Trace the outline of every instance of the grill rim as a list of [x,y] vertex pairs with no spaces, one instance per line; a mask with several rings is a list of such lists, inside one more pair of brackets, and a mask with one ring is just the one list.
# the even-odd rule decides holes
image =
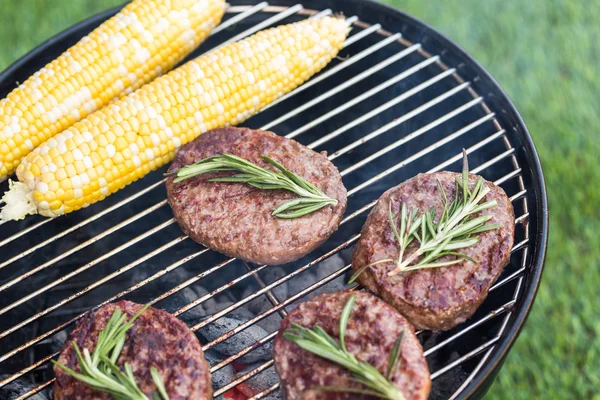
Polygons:
[[[493,382],[511,348],[521,331],[531,310],[543,273],[549,230],[547,194],[542,166],[532,137],[524,121],[510,98],[498,82],[465,50],[446,36],[422,21],[403,12],[387,4],[374,0],[329,0],[337,6],[350,3],[359,4],[374,13],[388,15],[405,21],[418,28],[427,36],[435,40],[467,63],[468,67],[474,71],[479,79],[494,93],[501,95],[493,101],[500,103],[505,118],[511,121],[511,128],[520,140],[520,149],[517,145],[513,157],[517,157],[517,152],[524,152],[521,159],[527,161],[521,167],[529,167],[531,174],[521,174],[528,192],[526,196],[534,196],[536,218],[530,221],[529,229],[536,242],[536,246],[527,246],[532,251],[528,268],[523,273],[527,287],[522,292],[513,312],[512,320],[496,343],[484,355],[483,365],[472,378],[457,398],[483,397]],[[0,73],[0,84],[10,84],[15,82],[14,76],[22,67],[33,59],[41,57],[47,47],[51,47],[54,42],[66,39],[79,29],[86,28],[94,28],[124,7],[127,3],[120,5],[98,13],[67,28],[40,44],[13,63]],[[289,7],[286,0],[272,0],[269,5]],[[256,3],[243,0],[234,4],[247,6]],[[46,385],[42,384],[37,390],[42,390]]]

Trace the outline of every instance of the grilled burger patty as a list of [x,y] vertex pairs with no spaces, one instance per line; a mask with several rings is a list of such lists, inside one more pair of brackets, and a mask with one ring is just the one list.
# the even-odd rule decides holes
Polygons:
[[[390,262],[372,266],[358,277],[361,284],[399,310],[417,329],[448,330],[463,322],[472,315],[485,299],[489,290],[509,260],[514,238],[514,213],[512,205],[505,192],[491,182],[484,181],[491,190],[481,202],[496,200],[498,205],[481,213],[494,216],[487,224],[501,224],[500,228],[479,234],[479,241],[476,245],[460,250],[478,262],[465,261],[448,267],[402,272],[390,277],[386,274],[395,266]],[[385,192],[370,213],[361,231],[361,237],[354,251],[352,266],[356,270],[367,264],[387,258],[396,259],[400,253],[388,219],[388,208],[391,201],[393,217],[398,222],[402,203],[406,203],[407,210],[418,209],[420,213],[435,206],[438,219],[442,209],[442,196],[437,185],[437,179],[447,193],[449,203],[455,199],[455,183],[460,174],[449,172],[440,172],[431,174],[421,174]],[[470,175],[469,183],[471,190],[479,176]],[[406,255],[415,250],[416,240],[406,249]]]
[[391,351],[399,334],[404,331],[398,366],[392,377],[392,381],[408,400],[427,399],[431,384],[430,376],[422,347],[414,333],[414,329],[402,315],[380,299],[370,293],[345,291],[321,295],[301,304],[282,321],[280,329],[275,339],[273,353],[276,370],[280,377],[284,399],[293,400],[310,400],[375,399],[375,397],[343,392],[322,391],[314,388],[320,386],[361,387],[352,381],[350,372],[337,364],[302,349],[283,337],[283,332],[295,323],[308,328],[318,325],[335,338],[339,338],[339,319],[343,308],[351,295],[355,295],[356,299],[348,323],[345,339],[347,350],[358,359],[374,366],[385,376]]
[[[130,364],[139,387],[150,399],[156,388],[151,377],[150,368],[155,367],[163,378],[167,394],[171,400],[182,400],[193,399],[197,400],[212,399],[212,387],[209,366],[204,357],[200,343],[196,337],[183,322],[164,311],[149,307],[134,322],[133,327],[128,330],[125,345],[117,362],[119,366]],[[80,349],[87,348],[92,353],[95,347],[99,332],[103,330],[114,311],[118,308],[130,318],[144,306],[128,301],[121,301],[105,305],[94,312],[89,312],[78,322],[60,354],[58,362],[80,373],[78,359],[71,343],[75,341]],[[107,400],[112,399],[111,395],[93,390],[55,365],[56,382],[54,386],[54,400]]]
[[272,216],[273,209],[288,200],[298,196],[286,190],[268,190],[258,189],[244,183],[209,182],[208,179],[218,176],[229,176],[231,172],[210,173],[174,183],[172,177],[167,180],[168,201],[182,230],[195,241],[230,256],[257,263],[275,265],[293,261],[305,255],[323,243],[337,228],[346,207],[346,192],[339,172],[323,153],[317,153],[292,140],[281,137],[271,132],[241,128],[224,128],[205,133],[179,150],[169,170],[171,172],[210,156],[225,153],[236,155],[264,168],[274,169],[260,157],[264,154],[274,159],[285,167],[314,185],[330,197],[338,200],[337,206],[327,206],[313,213],[295,219],[283,219]]

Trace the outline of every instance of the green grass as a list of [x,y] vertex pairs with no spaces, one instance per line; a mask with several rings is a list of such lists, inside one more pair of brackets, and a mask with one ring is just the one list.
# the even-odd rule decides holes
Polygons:
[[[526,325],[488,397],[492,399],[581,399],[600,398],[600,328],[598,287],[600,282],[600,178],[598,129],[600,125],[600,74],[597,70],[600,60],[600,0],[429,0],[388,0],[394,5],[432,25],[462,45],[499,81],[519,109],[535,140],[544,168],[550,200],[551,233],[545,274],[535,305]],[[28,50],[52,35],[89,15],[122,2],[118,0],[95,1],[91,0],[3,0],[0,34],[0,69],[4,68]]]

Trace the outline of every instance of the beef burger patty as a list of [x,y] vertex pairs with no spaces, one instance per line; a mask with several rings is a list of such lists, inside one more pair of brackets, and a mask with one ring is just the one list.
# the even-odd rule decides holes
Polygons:
[[232,175],[232,172],[208,173],[174,183],[174,176],[167,180],[168,200],[179,226],[193,240],[226,255],[257,263],[275,265],[293,261],[307,254],[324,242],[337,228],[346,207],[346,192],[339,172],[323,153],[316,153],[295,141],[281,137],[271,132],[241,128],[223,128],[205,133],[179,150],[168,172],[174,172],[187,165],[221,153],[228,153],[245,159],[263,168],[273,170],[272,166],[262,159],[261,155],[269,156],[286,168],[314,185],[331,198],[337,199],[337,206],[328,206],[300,218],[284,219],[272,216],[273,209],[298,195],[285,190],[265,190],[256,188],[244,183],[209,182],[209,178]]
[[[130,364],[139,387],[150,399],[156,390],[149,368],[155,367],[161,375],[168,395],[171,400],[182,400],[193,399],[197,400],[212,399],[212,386],[209,366],[204,357],[200,343],[196,337],[183,322],[164,311],[149,307],[134,321],[133,326],[128,330],[125,344],[116,363],[121,367],[126,363]],[[105,305],[94,312],[88,312],[76,325],[60,354],[58,362],[78,372],[81,371],[72,342],[76,342],[80,349],[87,348],[92,354],[95,347],[99,332],[103,330],[115,310],[119,309],[131,319],[143,306],[129,301],[121,301]],[[108,400],[113,398],[109,394],[93,390],[55,365],[56,382],[54,386],[54,400]]]
[[403,394],[407,400],[427,400],[431,384],[430,376],[422,347],[414,333],[414,329],[403,316],[382,300],[370,293],[347,291],[321,295],[301,304],[282,321],[280,329],[275,339],[273,353],[276,370],[280,377],[283,396],[288,400],[318,400],[375,399],[375,397],[343,392],[324,391],[315,388],[319,386],[361,387],[351,379],[351,373],[343,367],[312,353],[285,339],[283,333],[294,323],[310,329],[317,324],[335,339],[339,338],[339,319],[344,306],[352,295],[357,297],[351,312],[345,337],[346,346],[349,352],[359,360],[373,365],[382,375],[386,375],[390,354],[399,335],[403,332],[400,354],[398,365],[392,376],[392,382]]
[[[458,250],[474,259],[477,263],[467,260],[451,266],[403,272],[391,276],[387,273],[394,268],[394,264],[389,262],[371,266],[359,276],[360,283],[399,310],[417,329],[448,330],[463,322],[471,316],[485,299],[490,288],[509,261],[514,238],[514,213],[512,205],[505,192],[491,182],[484,181],[490,191],[481,202],[497,200],[498,206],[482,211],[480,215],[493,215],[492,219],[486,224],[499,224],[500,228],[478,234],[479,242],[471,247]],[[456,198],[455,183],[460,174],[449,172],[440,172],[431,174],[421,174],[385,192],[370,213],[361,231],[361,237],[354,251],[352,266],[355,271],[368,264],[388,258],[397,259],[399,251],[388,217],[389,204],[391,204],[394,220],[398,222],[402,204],[405,203],[409,212],[415,208],[421,213],[435,206],[437,218],[441,215],[443,197],[438,187],[438,180],[444,189],[450,202]],[[471,190],[479,177],[475,175],[469,175],[469,185]],[[416,245],[415,241],[406,249],[406,254],[413,252]],[[438,261],[453,259],[450,255]]]

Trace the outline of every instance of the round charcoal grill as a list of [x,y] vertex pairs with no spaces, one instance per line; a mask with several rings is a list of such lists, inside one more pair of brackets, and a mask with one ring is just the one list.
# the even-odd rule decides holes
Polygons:
[[[352,0],[307,1],[301,5],[286,0],[249,5],[233,0],[222,23],[192,57],[270,26],[342,12],[354,25],[339,57],[311,80],[245,123],[247,127],[267,129],[295,139],[317,151],[326,151],[341,172],[349,192],[348,210],[339,230],[321,248],[295,263],[273,267],[245,263],[206,249],[186,238],[175,224],[166,201],[162,168],[105,200],[80,211],[52,220],[36,216],[0,226],[0,398],[49,398],[54,376],[49,361],[56,356],[73,324],[89,309],[123,298],[142,303],[150,302],[184,320],[200,337],[213,373],[216,398],[279,398],[278,383],[270,356],[271,344],[282,317],[299,302],[320,293],[342,289],[349,276],[351,252],[369,210],[384,191],[421,172],[461,169],[461,149],[466,148],[472,171],[503,187],[513,202],[517,218],[516,236],[511,261],[474,317],[450,332],[419,332],[434,382],[430,399],[481,397],[488,389],[524,323],[540,281],[547,241],[547,201],[541,168],[532,140],[515,108],[494,80],[466,53],[434,30],[394,9],[370,1]],[[117,8],[88,19],[42,44],[0,75],[0,97],[115,13]]]

